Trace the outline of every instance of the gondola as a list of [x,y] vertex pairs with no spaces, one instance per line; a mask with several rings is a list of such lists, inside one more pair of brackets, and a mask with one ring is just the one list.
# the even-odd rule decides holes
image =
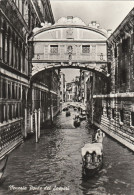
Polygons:
[[82,157],[82,161],[83,165],[82,166],[83,174],[86,176],[91,177],[98,173],[101,169],[103,165],[103,158],[102,147],[102,143],[88,143],[90,144],[85,144],[85,145],[81,150]]
[[80,120],[83,121],[81,120],[86,120],[86,115],[79,115]]
[[5,170],[8,159],[8,156],[5,156],[0,162],[0,180],[1,180],[4,173],[4,169]]
[[80,120],[78,119],[74,119],[74,125],[75,127],[79,127],[80,125]]
[[68,111],[68,107],[64,107],[66,108],[63,108],[63,111]]
[[71,116],[70,111],[66,111],[66,117],[70,116],[70,114]]
[[86,111],[84,110],[82,110],[80,116],[79,115],[81,121],[82,120],[86,120],[87,116],[86,118]]

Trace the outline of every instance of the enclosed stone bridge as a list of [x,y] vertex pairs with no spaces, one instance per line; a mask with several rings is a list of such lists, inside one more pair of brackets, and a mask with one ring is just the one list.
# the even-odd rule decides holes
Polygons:
[[69,17],[67,18],[61,18],[56,24],[52,25],[47,23],[43,23],[41,28],[35,28],[33,31],[33,35],[29,42],[33,45],[32,68],[32,76],[36,75],[38,72],[53,68],[55,69],[68,68],[72,68],[88,70],[99,74],[104,77],[108,77],[107,56],[106,42],[108,35],[108,31],[100,28],[98,24],[94,21],[87,26],[82,20],[78,18]]

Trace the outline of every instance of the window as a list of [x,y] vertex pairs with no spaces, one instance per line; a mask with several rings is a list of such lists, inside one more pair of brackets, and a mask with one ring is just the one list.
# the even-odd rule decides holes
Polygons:
[[8,83],[8,97],[10,100],[11,96],[11,83]]
[[123,122],[124,120],[124,114],[123,110],[124,109],[120,110],[120,121]]
[[3,113],[1,114],[0,115],[0,123],[3,123],[4,119],[4,116],[3,111],[4,113],[3,108],[3,104],[0,104],[0,113]]
[[13,105],[9,104],[9,119],[12,120],[12,106]]
[[50,45],[50,53],[55,54],[59,53],[58,52],[58,45]]
[[123,53],[127,53],[129,48],[129,38],[125,39],[123,39],[122,42],[122,51]]
[[131,112],[131,126],[134,126],[134,112]]
[[112,112],[112,119],[116,118],[115,117],[115,109],[113,107]]
[[114,57],[117,58],[117,46],[115,46],[114,51]]
[[120,80],[121,84],[124,83],[126,83],[127,79],[127,70],[126,69],[122,69],[120,73]]
[[3,90],[2,88],[3,94],[3,98],[6,98],[7,93],[6,92],[6,80],[3,80]]
[[110,119],[110,108],[107,104],[106,110],[107,118]]
[[83,45],[82,48],[82,53],[88,54],[89,52],[90,54],[90,45]]
[[12,99],[15,99],[15,94],[14,83],[12,83]]

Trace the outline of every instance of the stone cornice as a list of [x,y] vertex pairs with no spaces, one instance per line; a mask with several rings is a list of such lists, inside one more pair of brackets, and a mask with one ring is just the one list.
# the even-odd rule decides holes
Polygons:
[[13,2],[15,1],[9,0],[9,4],[12,6],[13,10],[15,10],[18,17],[20,21],[21,21],[27,32],[29,32],[28,26],[25,21],[17,7],[15,3]]
[[103,98],[101,99],[110,98],[133,98],[134,96],[134,92],[129,92],[125,93],[119,93],[113,94],[99,95],[93,95],[93,98]]
[[[116,29],[111,35],[108,39],[108,41],[107,39],[108,43],[112,43],[114,40],[114,42],[118,42],[120,39],[121,38],[126,36],[126,33],[128,33],[128,34],[132,32],[129,32],[133,29],[134,23],[134,7],[125,18]],[[124,35],[121,35],[121,33],[124,33]]]
[[1,9],[0,8],[0,12],[4,18],[8,23],[11,27],[21,39],[25,42],[25,37],[23,36],[21,36],[23,35],[19,33],[14,26],[12,22],[10,22],[10,21]]

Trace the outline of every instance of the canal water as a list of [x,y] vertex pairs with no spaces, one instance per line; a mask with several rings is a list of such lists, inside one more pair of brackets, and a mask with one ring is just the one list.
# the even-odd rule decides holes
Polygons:
[[67,117],[65,116],[65,112],[60,113],[55,120],[53,128],[49,129],[42,129],[41,136],[39,143],[35,143],[35,136],[25,142],[10,154],[6,170],[4,175],[3,182],[0,187],[0,195],[21,195],[25,194],[32,195],[36,194],[41,195],[115,195],[134,195],[134,153],[121,145],[110,137],[106,135],[104,139],[104,164],[102,170],[98,174],[91,178],[82,178],[82,171],[81,148],[85,143],[89,142],[94,134],[94,129],[89,125],[87,121],[83,121],[78,129],[73,127],[73,118],[76,113],[72,109],[71,116]]

